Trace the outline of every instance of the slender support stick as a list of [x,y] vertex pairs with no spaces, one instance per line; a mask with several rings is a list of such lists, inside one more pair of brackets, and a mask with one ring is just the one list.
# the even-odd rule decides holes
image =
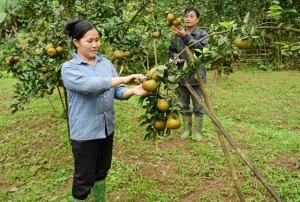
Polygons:
[[[236,170],[231,159],[229,151],[225,141],[224,137],[218,129],[216,127],[216,129],[220,143],[228,165],[230,170],[231,175],[233,179],[239,198],[241,202],[245,202],[244,194],[243,194],[241,186],[238,178],[236,172]],[[206,92],[204,84],[200,74],[198,70],[196,73],[197,80],[204,99],[207,106],[213,115],[214,114],[212,104]]]
[[56,114],[56,110],[54,106],[52,101],[49,96],[46,96],[46,97],[48,100],[54,113],[55,114]]
[[217,71],[215,70],[214,69],[213,74],[212,84],[211,88],[210,101],[212,104],[213,106],[213,101],[215,88],[217,81]]
[[70,141],[70,129],[69,124],[68,109],[68,99],[67,92],[65,87],[63,87],[64,94],[65,104],[66,108],[65,106],[67,121],[68,133],[69,139]]
[[266,188],[272,196],[277,202],[281,202],[281,200],[276,193],[270,186],[266,180],[262,177],[254,166],[253,167],[250,161],[249,161],[245,155],[238,146],[228,133],[217,119],[213,113],[207,108],[203,102],[191,87],[184,79],[183,81],[185,85],[203,108],[214,124],[224,136],[235,150],[244,161],[247,165],[253,172]]
[[62,97],[61,92],[59,86],[57,86],[58,91],[62,105],[64,111],[67,117],[67,113],[66,109],[63,98]]
[[157,50],[156,39],[153,39],[153,45],[154,51],[155,63],[155,67],[159,66],[158,65],[157,58]]

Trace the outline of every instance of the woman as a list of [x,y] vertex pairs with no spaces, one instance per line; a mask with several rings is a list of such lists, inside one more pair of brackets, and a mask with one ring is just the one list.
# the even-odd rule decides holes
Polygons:
[[149,94],[139,85],[131,89],[125,88],[124,84],[130,83],[136,80],[142,81],[147,78],[139,73],[124,77],[118,77],[116,71],[111,62],[102,55],[98,54],[100,43],[99,35],[97,30],[88,20],[76,20],[68,22],[65,26],[65,30],[68,34],[76,50],[72,59],[64,63],[62,69],[62,76],[64,84],[68,92],[69,106],[69,121],[71,142],[75,168],[73,181],[71,201],[84,201],[91,192],[92,200],[100,202],[105,201],[105,180],[108,172],[111,166],[112,154],[112,148],[115,125],[114,120],[114,99],[124,100],[129,98],[133,95],[143,96]]

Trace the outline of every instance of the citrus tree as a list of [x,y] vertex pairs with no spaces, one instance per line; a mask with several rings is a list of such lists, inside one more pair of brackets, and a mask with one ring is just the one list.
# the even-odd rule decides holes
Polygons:
[[[16,1],[5,1],[6,10],[2,14],[4,18],[1,24],[1,36],[5,38],[5,42],[2,47],[1,53],[5,59],[2,64],[19,80],[16,86],[16,103],[12,104],[13,112],[24,108],[24,104],[34,98],[48,96],[56,89],[60,92],[63,88],[60,75],[60,68],[62,63],[71,57],[73,51],[68,38],[63,33],[63,27],[65,22],[70,19],[84,18],[94,22],[101,34],[102,40],[100,52],[105,54],[114,63],[120,74],[145,73],[159,64],[166,65],[168,48],[172,35],[171,28],[179,23],[182,16],[183,9],[192,5],[198,7],[202,14],[201,18],[205,24],[211,10],[205,8],[212,8],[213,2],[202,3],[197,1],[171,2],[154,0],[136,1],[107,1],[103,2],[95,1],[70,1],[66,0],[52,1],[14,0]],[[218,69],[218,71],[227,74],[234,72],[231,63],[246,54],[244,50],[255,44],[259,44],[262,37],[267,28],[260,26],[261,32],[257,31],[259,26],[255,26],[256,18],[247,14],[246,23],[242,21],[240,16],[233,21],[225,22],[207,22],[207,31],[211,33],[209,47],[202,52],[203,64],[207,65],[208,70]],[[268,11],[269,17],[273,17],[280,28],[288,29],[298,25],[294,18],[286,17],[295,15],[295,9],[286,9],[279,6],[281,2],[276,2]],[[296,58],[299,43],[284,43],[284,53],[292,59]],[[170,23],[167,15],[171,13],[175,19]],[[225,9],[222,13],[223,16],[230,16],[229,11]],[[160,83],[166,86],[167,82],[163,80],[157,84],[160,88]],[[167,67],[165,76],[174,75],[168,72],[169,67]],[[228,8],[238,10],[239,6],[233,8],[234,3]],[[237,24],[241,28],[232,32]],[[272,2],[268,1],[263,6],[267,6]],[[289,1],[289,5],[293,5],[294,1]],[[53,45],[50,50],[45,47]],[[226,34],[221,30],[226,28]],[[242,27],[241,23],[245,23]]]
[[[256,24],[248,12],[243,19],[243,21],[238,23],[234,21],[228,22],[220,22],[216,25],[212,24],[208,29],[209,36],[206,37],[194,43],[198,43],[207,38],[209,38],[209,46],[201,50],[187,48],[186,51],[189,53],[190,61],[181,71],[176,71],[176,62],[172,61],[164,65],[159,65],[149,71],[148,76],[150,80],[144,82],[145,84],[144,89],[155,93],[145,98],[141,98],[142,104],[146,109],[145,114],[141,117],[142,121],[142,125],[148,124],[146,138],[150,138],[159,135],[170,134],[170,127],[168,127],[169,114],[174,114],[173,117],[178,118],[180,113],[182,113],[180,106],[176,101],[176,90],[174,90],[177,86],[179,81],[186,75],[193,75],[201,65],[206,66],[207,70],[214,70],[218,72],[219,76],[223,73],[227,76],[235,71],[233,64],[234,62],[239,60],[248,50],[259,47],[262,43],[265,32],[274,29],[273,27],[262,27]],[[292,14],[296,13],[296,9],[290,9],[283,12],[276,12],[281,7],[275,3],[275,5],[271,6],[267,12],[269,18],[275,17],[278,19],[283,14]],[[167,20],[166,25],[172,29],[181,23],[177,24],[179,20],[173,12],[166,15]],[[287,23],[281,23],[282,30],[286,31],[289,30]],[[295,54],[299,55],[298,43],[296,43],[293,50]],[[151,77],[152,74],[160,76],[157,85],[156,80]],[[172,94],[165,94],[166,90],[173,90]],[[173,113],[169,111],[174,109]],[[146,104],[143,104],[146,100]],[[293,53],[288,53],[292,55]]]

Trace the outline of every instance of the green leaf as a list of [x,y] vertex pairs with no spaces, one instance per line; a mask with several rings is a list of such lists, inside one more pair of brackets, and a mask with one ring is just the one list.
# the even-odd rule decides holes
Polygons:
[[245,24],[249,22],[249,19],[250,13],[248,12],[245,17],[243,22],[245,23]]
[[176,76],[174,75],[170,76],[168,76],[168,80],[172,82],[176,82]]
[[219,24],[224,27],[228,29],[231,29],[233,26],[235,21],[230,21],[232,22],[220,22]]
[[288,30],[292,28],[293,26],[293,24],[288,24],[283,27]]
[[282,14],[282,11],[270,11],[272,12],[268,12],[267,16],[269,17],[273,17],[278,16]]
[[291,51],[300,50],[300,46],[293,46],[291,49]]
[[282,10],[282,7],[278,5],[274,5],[269,8],[271,10]]
[[169,83],[168,88],[168,89],[172,90],[176,89],[179,85],[178,83]]
[[164,70],[168,68],[164,65],[159,65],[155,68],[158,70]]
[[255,30],[254,26],[251,26],[250,33],[250,35],[253,35],[255,31]]
[[0,23],[2,23],[6,16],[6,13],[0,13]]
[[290,9],[287,9],[283,11],[286,13],[297,13],[297,10],[294,8]]
[[[6,0],[0,0],[0,13],[7,11],[6,10]],[[0,22],[1,24],[1,20]]]

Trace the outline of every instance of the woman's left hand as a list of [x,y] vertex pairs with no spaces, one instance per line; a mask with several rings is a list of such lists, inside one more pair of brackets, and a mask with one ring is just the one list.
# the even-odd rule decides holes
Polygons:
[[132,89],[134,95],[141,96],[146,96],[150,94],[152,92],[145,91],[142,86],[141,84],[139,85],[138,85],[133,88]]

